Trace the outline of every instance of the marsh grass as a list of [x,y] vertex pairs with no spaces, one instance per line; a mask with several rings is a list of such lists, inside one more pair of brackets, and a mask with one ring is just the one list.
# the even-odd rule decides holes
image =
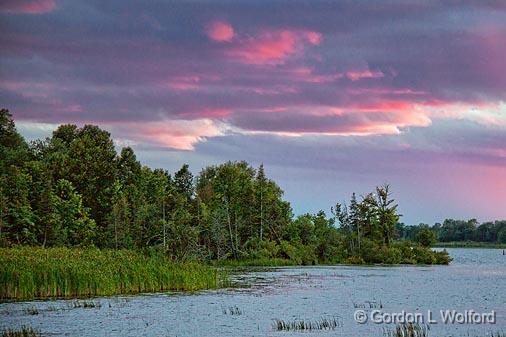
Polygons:
[[193,291],[218,287],[228,283],[228,275],[224,272],[212,267],[194,263],[176,263],[159,256],[147,256],[138,252],[127,250],[108,250],[68,248],[16,247],[14,248],[0,248],[0,301],[33,299],[40,298],[73,298],[114,295],[119,294],[132,294],[144,292]]
[[[430,325],[423,325],[411,323],[407,323],[405,324],[400,324],[396,326],[394,330],[386,330],[383,336],[390,337],[429,337]],[[466,337],[506,337],[506,333],[502,332],[491,332],[479,336],[472,334],[467,333],[466,335],[460,335]]]
[[102,304],[98,301],[93,301],[79,300],[75,300],[77,301],[73,301],[67,306],[71,309],[81,308],[88,309],[97,308],[97,309],[101,308]]
[[59,311],[59,308],[57,306],[51,305],[47,307],[46,310],[47,311],[51,312],[55,312]]
[[38,315],[39,313],[39,311],[37,307],[33,306],[31,307],[26,308],[23,310],[25,314],[30,315]]
[[411,323],[406,323],[404,324],[399,324],[393,329],[388,329],[384,331],[384,336],[389,337],[429,337],[430,325],[423,325]]
[[274,330],[279,331],[306,331],[329,330],[334,330],[338,327],[342,327],[342,323],[338,319],[334,317],[330,318],[323,318],[325,317],[313,321],[309,320],[301,320],[287,321],[279,319],[275,319],[273,325]]
[[24,326],[23,327],[15,329],[9,329],[3,330],[0,334],[1,337],[40,337],[42,336],[40,332],[30,327]]
[[222,310],[223,314],[228,315],[236,316],[238,315],[242,315],[242,310],[236,306],[231,306],[227,308],[226,307],[222,307]]
[[464,241],[452,241],[450,242],[437,242],[437,243],[433,245],[433,247],[438,248],[480,248],[501,249],[506,249],[506,243],[494,243],[486,242]]
[[219,266],[232,267],[265,267],[288,266],[294,266],[298,264],[295,261],[287,259],[281,258],[260,258],[256,259],[231,260],[225,260],[215,261],[214,264]]

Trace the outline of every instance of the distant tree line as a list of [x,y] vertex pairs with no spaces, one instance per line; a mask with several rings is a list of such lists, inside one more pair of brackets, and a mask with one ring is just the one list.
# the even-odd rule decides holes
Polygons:
[[256,169],[243,161],[205,167],[195,178],[186,164],[173,174],[161,169],[154,169],[141,165],[130,146],[123,148],[118,155],[109,133],[95,126],[60,125],[48,139],[27,143],[16,130],[14,121],[7,109],[1,109],[0,114],[0,245],[75,246],[96,246],[102,248],[145,249],[153,246],[176,260],[198,260],[285,259],[301,264],[342,262],[363,263],[448,263],[447,255],[434,253],[427,249],[408,243],[394,242],[400,215],[388,185],[379,187],[372,193],[359,198],[353,194],[349,205],[335,204],[329,217],[323,211],[294,217],[290,204],[283,199],[283,192],[277,184],[266,176],[263,165]]
[[447,219],[442,223],[437,223],[432,226],[423,223],[416,226],[407,226],[401,223],[396,225],[397,238],[401,239],[417,241],[424,240],[429,240],[434,243],[437,241],[442,242],[460,242],[469,241],[489,243],[506,243],[506,220],[480,223],[476,219],[464,220]]

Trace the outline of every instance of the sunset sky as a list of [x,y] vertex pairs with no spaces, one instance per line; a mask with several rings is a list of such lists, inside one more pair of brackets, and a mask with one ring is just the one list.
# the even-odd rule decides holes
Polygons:
[[391,184],[406,224],[433,223],[449,217],[488,220],[506,217],[506,1],[381,1],[252,1],[0,0],[0,105],[11,110],[20,132],[29,139],[48,136],[61,123],[96,124],[110,132],[118,146],[132,145],[142,163],[174,171],[187,162],[196,174],[202,167],[230,160],[246,160],[255,166],[264,163],[268,175],[279,183],[296,214],[323,209],[327,211],[337,201],[346,201],[354,190],[361,195],[386,182]]

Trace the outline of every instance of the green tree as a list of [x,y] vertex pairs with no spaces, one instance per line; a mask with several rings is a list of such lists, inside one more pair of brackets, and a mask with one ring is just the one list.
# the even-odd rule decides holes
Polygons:
[[506,244],[506,228],[504,229],[502,229],[498,234],[497,242],[498,241],[500,243]]
[[273,240],[277,242],[281,241],[285,227],[289,224],[291,217],[291,209],[288,203],[282,200],[282,190],[271,180],[267,179],[261,169],[258,172],[245,162],[228,162],[221,165],[208,167],[201,171],[197,178],[196,191],[199,208],[204,210],[206,215],[199,220],[201,231],[201,242],[212,241],[207,243],[211,248],[211,255],[223,257],[230,256],[237,258],[244,255],[251,245],[251,239]]
[[0,181],[3,198],[7,199],[7,208],[6,223],[4,227],[4,234],[7,240],[15,243],[32,244],[36,244],[35,217],[29,200],[30,192],[30,188],[32,181],[31,176],[18,167],[11,166],[7,171],[5,176]]
[[263,164],[261,164],[258,170],[255,183],[256,199],[258,205],[257,208],[256,224],[257,222],[259,230],[258,232],[258,236],[261,242],[263,240],[264,220],[264,204],[265,206],[264,200],[265,192],[265,188],[267,184],[267,180],[266,178]]
[[341,239],[334,225],[334,219],[328,219],[323,211],[319,211],[313,218],[316,240],[315,254],[319,262],[323,263],[335,260],[340,255],[341,243]]
[[191,173],[187,164],[184,164],[174,175],[174,183],[177,189],[177,191],[186,197],[189,202],[192,198],[194,193],[194,181],[193,174]]
[[425,247],[429,247],[435,244],[437,240],[436,238],[436,234],[429,228],[428,227],[424,227],[419,230],[416,236],[415,240],[421,245]]
[[47,161],[53,175],[53,180],[65,179],[72,183],[77,192],[82,195],[83,203],[90,211],[90,217],[96,222],[98,233],[97,241],[102,245],[107,245],[112,239],[108,234],[110,214],[112,210],[113,186],[117,177],[116,151],[109,133],[95,126],[87,125],[80,129],[73,125],[62,125],[55,131],[48,147]]
[[56,185],[55,192],[52,197],[52,202],[54,209],[51,222],[55,229],[57,240],[57,244],[62,245],[88,245],[92,244],[95,233],[95,222],[88,217],[88,209],[83,206],[81,195],[77,193],[71,183],[61,178]]
[[379,227],[382,233],[383,239],[384,244],[388,247],[391,241],[394,236],[395,230],[395,225],[398,223],[400,216],[397,212],[398,205],[396,204],[394,199],[391,198],[391,194],[389,184],[384,185],[376,188],[376,204],[378,216],[378,221]]
[[4,190],[5,186],[6,186],[5,181],[6,177],[4,176],[0,176],[0,247],[6,246],[7,245],[7,241],[4,237],[5,233],[4,229],[7,222],[8,208],[8,201],[7,196]]
[[36,239],[34,228],[34,222],[35,218],[30,203],[30,186],[33,179],[25,169],[25,165],[31,158],[28,146],[23,138],[17,131],[12,116],[7,109],[0,109],[0,224],[1,230],[0,240],[5,240],[17,243],[35,243]]
[[11,166],[22,167],[30,157],[29,149],[27,144],[23,138],[17,131],[15,124],[10,113],[7,109],[0,109],[0,172],[2,175],[6,174],[6,170]]

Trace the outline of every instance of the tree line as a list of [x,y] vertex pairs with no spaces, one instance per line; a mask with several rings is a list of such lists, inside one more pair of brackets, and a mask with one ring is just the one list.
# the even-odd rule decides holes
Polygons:
[[283,191],[275,182],[266,176],[263,164],[256,168],[243,161],[225,163],[204,168],[194,177],[187,164],[174,173],[141,165],[131,147],[122,148],[118,154],[110,134],[96,126],[86,125],[81,128],[70,124],[59,126],[49,138],[28,143],[17,131],[9,110],[1,109],[0,115],[0,245],[5,246],[17,245],[58,246],[96,246],[101,248],[158,249],[176,260],[285,259],[300,264],[343,262],[364,263],[444,263],[446,258],[421,247],[413,247],[413,243],[397,243],[396,227],[400,216],[388,185],[377,187],[373,193],[360,197],[353,194],[348,205],[336,203],[328,217],[323,211],[294,217],[290,203],[283,199]]
[[422,223],[416,226],[407,226],[401,223],[396,225],[397,238],[406,240],[425,241],[429,240],[430,244],[434,244],[436,241],[441,242],[461,242],[470,241],[484,243],[506,243],[506,220],[501,220],[484,222],[480,224],[476,219],[464,220],[447,219],[442,223],[437,223],[432,226]]

